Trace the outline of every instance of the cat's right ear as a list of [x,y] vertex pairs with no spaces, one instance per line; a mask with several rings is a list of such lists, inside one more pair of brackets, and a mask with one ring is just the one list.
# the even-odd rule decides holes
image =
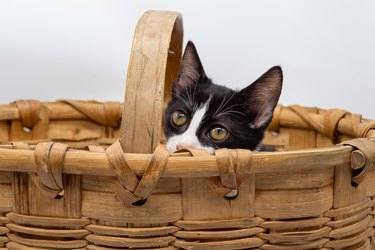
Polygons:
[[192,86],[200,81],[206,77],[204,70],[197,51],[193,42],[189,41],[186,46],[181,62],[180,66],[179,73],[176,80],[173,85],[173,92],[177,94]]
[[240,91],[246,101],[247,113],[252,119],[249,124],[251,128],[257,129],[262,128],[266,128],[271,121],[273,116],[273,112],[276,106],[280,96],[282,88],[282,84],[283,78],[282,70],[279,66],[275,66],[270,69],[259,78],[253,83],[251,85]]

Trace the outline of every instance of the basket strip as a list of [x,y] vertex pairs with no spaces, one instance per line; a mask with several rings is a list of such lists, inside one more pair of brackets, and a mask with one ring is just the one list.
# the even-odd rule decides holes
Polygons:
[[0,247],[4,247],[6,245],[4,244],[10,241],[8,237],[4,236],[0,236]]
[[114,127],[119,127],[123,108],[120,102],[106,102],[102,103],[94,102],[86,102],[71,100],[62,100],[60,101],[68,104],[81,113],[85,115],[94,121],[100,124],[109,126]]
[[36,146],[35,153],[35,160],[37,167],[37,173],[39,178],[33,177],[35,178],[31,178],[37,187],[41,187],[41,191],[45,191],[48,196],[52,198],[61,198],[64,194],[63,184],[62,177],[62,168],[64,160],[65,154],[69,147],[66,145],[59,143],[48,142],[46,143],[40,143]]
[[156,227],[148,228],[131,228],[113,227],[98,225],[91,225],[93,224],[86,226],[86,229],[90,231],[95,234],[112,236],[116,236],[139,237],[162,236],[167,235],[173,233],[179,230],[179,228],[175,226]]
[[41,109],[41,104],[39,101],[33,100],[19,100],[14,103],[17,108],[19,112],[20,119],[24,127],[31,128],[37,123]]
[[370,198],[367,198],[362,201],[358,203],[341,208],[333,209],[330,210],[324,213],[324,217],[325,216],[333,218],[341,216],[347,216],[365,210],[369,207],[370,203]]
[[138,238],[116,237],[97,235],[92,235],[92,234],[85,237],[86,240],[94,244],[98,245],[116,247],[127,247],[131,248],[152,247],[164,247],[168,246],[171,242],[175,240],[175,237],[171,236],[158,237]]
[[6,227],[4,227],[0,226],[0,235],[4,235],[10,232],[8,228]]
[[[372,172],[375,168],[375,143],[369,139],[363,138],[357,138],[352,140],[344,142],[343,144],[353,146],[353,147],[358,149],[357,154],[355,154],[357,157],[352,157],[352,165],[355,164],[352,168],[357,170],[361,169],[361,171],[354,176],[353,175],[352,181],[358,184],[363,181],[365,176],[364,175],[368,172]],[[358,159],[358,156],[360,157],[362,156],[363,158]],[[356,152],[355,150],[352,154]],[[359,164],[361,166],[356,166]]]
[[49,123],[48,108],[44,106],[44,105],[37,101],[17,101],[16,104],[20,113],[20,120],[14,120],[11,122],[10,129],[9,139],[13,141],[19,141],[27,139],[31,140],[40,139],[48,139],[48,127]]
[[298,105],[294,105],[290,107],[290,108],[304,120],[310,126],[321,133],[327,136],[332,140],[334,141],[335,139],[335,133],[338,122],[343,118],[343,116],[347,114],[348,112],[344,110],[336,110],[338,109],[331,110],[327,110],[323,117],[323,120],[319,121],[314,119],[311,115],[313,114],[309,112],[308,112],[302,107]]
[[341,220],[330,221],[325,225],[335,228],[341,228],[347,225],[352,224],[357,221],[363,220],[369,213],[370,215],[371,208],[367,208],[367,209],[361,212],[354,214],[354,215]]
[[303,231],[291,232],[275,234],[271,233],[270,234],[260,233],[258,236],[263,239],[267,240],[271,243],[275,244],[276,243],[287,243],[291,242],[296,243],[303,243],[307,241],[311,241],[326,237],[332,229],[329,227],[324,227],[322,228],[317,230],[307,231]]
[[329,237],[334,238],[342,238],[356,234],[361,232],[368,228],[369,228],[370,223],[373,221],[373,217],[369,215],[365,218],[365,219],[361,221],[351,225],[333,230],[329,233]]
[[[8,242],[7,245],[6,244],[8,250],[46,250],[46,248],[40,247],[32,247],[24,245],[14,242]],[[68,250],[86,250],[86,248],[72,248]],[[59,248],[48,248],[48,250],[59,250]]]
[[12,211],[13,207],[12,201],[13,201],[12,189],[12,185],[6,184],[0,184],[0,191],[1,189],[0,196],[0,213],[3,212],[7,212]]
[[214,231],[179,231],[173,234],[175,236],[178,238],[188,239],[203,240],[223,240],[234,239],[243,238],[256,235],[257,234],[262,233],[266,230],[265,229],[258,227],[251,227],[253,228],[239,229],[232,230]]
[[2,172],[0,176],[0,184],[12,184],[12,179],[13,173],[9,172]]
[[[292,172],[279,172],[279,171],[267,173],[261,173],[256,175],[256,190],[271,190],[294,189],[299,189],[320,188],[329,185],[333,184],[334,178],[334,167],[310,169],[308,174],[304,171],[297,169]],[[275,182],[276,178],[279,181]],[[303,179],[303,182],[300,180]]]
[[105,129],[103,126],[93,123],[90,121],[54,121],[50,122],[48,132],[48,138],[53,140],[74,141],[82,141],[84,146],[92,144],[97,144],[97,142],[90,143],[90,141],[83,141],[85,140],[94,139],[99,141],[101,137],[105,136]]
[[[114,250],[114,248],[103,247],[99,246],[92,245],[88,245],[87,247],[86,245],[86,249],[91,250]],[[137,250],[174,250],[178,249],[172,246],[168,246],[170,247],[154,248],[137,248]],[[116,249],[118,249],[117,247]]]
[[14,232],[23,233],[33,235],[52,237],[64,237],[77,238],[81,238],[91,233],[88,230],[84,229],[73,230],[57,229],[49,229],[30,227],[23,226],[12,223],[8,224],[7,223],[7,227]]
[[[370,240],[371,239],[367,239],[364,244],[360,247],[355,250],[366,250],[371,249]],[[374,249],[373,247],[372,249]]]
[[0,225],[4,225],[11,222],[10,221],[7,217],[6,217],[0,217]]
[[289,221],[266,221],[259,225],[264,228],[276,230],[298,230],[299,228],[314,227],[319,227],[323,225],[326,225],[327,222],[331,221],[331,219],[326,217],[321,217],[317,218],[309,219],[304,219]]
[[330,241],[328,240],[330,239],[324,238],[306,243],[298,244],[278,244],[274,245],[268,244],[268,243],[261,246],[260,248],[266,250],[286,250],[297,249],[301,250],[308,249],[316,249],[318,248],[322,250],[326,248],[322,248],[324,244],[325,244]]
[[219,229],[223,229],[228,228],[226,229],[235,228],[246,228],[255,227],[262,224],[264,221],[262,218],[258,217],[253,217],[255,218],[235,219],[228,220],[210,221],[189,221],[181,220],[174,223],[176,226],[185,230],[198,230]]
[[203,242],[190,242],[182,240],[177,239],[176,241],[172,243],[175,246],[184,249],[204,250],[207,249],[213,250],[230,249],[242,249],[258,247],[263,245],[266,241],[261,239],[257,237],[250,237],[248,238],[231,240],[225,241]]
[[[345,163],[351,156],[352,147],[348,146],[342,146],[333,148],[304,150],[289,152],[274,152],[271,159],[268,153],[252,153],[251,167],[246,167],[241,170],[242,174],[264,173],[280,171],[287,172],[294,171],[297,165],[300,170],[309,169],[313,167],[320,168],[328,167]],[[166,168],[160,177],[182,178],[219,176],[215,156],[183,157],[172,157],[169,158]],[[103,153],[88,152],[83,150],[71,150],[66,153],[65,158],[63,173],[80,175],[84,174],[91,175],[114,176],[105,154]],[[0,171],[27,172],[36,172],[36,166],[34,162],[34,152],[31,150],[20,150],[0,149]],[[147,167],[150,159],[150,154],[125,154],[128,161],[137,175],[142,175]],[[200,171],[195,170],[198,164],[200,167]],[[186,164],[187,160],[190,164]],[[315,164],[319,161],[319,165]]]
[[353,237],[349,238],[342,239],[332,240],[324,244],[326,245],[323,246],[330,248],[342,248],[354,245],[363,241],[364,241],[373,233],[373,229],[372,228],[368,228],[368,229],[360,234]]
[[115,195],[111,193],[84,191],[82,193],[82,214],[84,217],[96,219],[105,219],[128,223],[167,223],[176,221],[182,219],[182,202],[180,194],[156,194],[151,196],[143,206],[132,206],[134,205],[127,206],[122,202],[116,199]]
[[[50,120],[81,120],[90,118],[87,114],[83,113],[85,109],[92,109],[89,111],[99,113],[98,110],[103,110],[104,103],[85,101],[68,101],[69,102],[79,102],[79,106],[86,106],[79,110],[75,107],[67,103],[67,101],[65,101],[60,102],[44,102],[43,105],[47,106]],[[374,125],[369,123],[364,119],[352,119],[351,115],[347,115],[339,120],[336,128],[338,133],[348,135],[354,137],[362,137],[366,135],[368,136],[370,130],[373,129]],[[279,128],[286,127],[307,129],[311,129],[310,125],[302,119],[299,115],[292,111],[290,107],[282,107],[279,111],[275,110],[274,117],[272,124],[276,124],[276,126],[271,126],[272,131],[279,131]],[[0,121],[15,120],[20,119],[20,115],[17,107],[10,105],[0,105]],[[319,109],[317,113],[309,115],[318,123],[322,124],[324,120],[324,111]],[[117,111],[118,107],[113,107],[106,115],[118,112]],[[104,121],[106,118],[99,118],[96,122]],[[122,107],[123,104],[119,103],[115,105],[119,105]],[[306,109],[306,113],[311,110]]]
[[12,241],[29,246],[43,247],[50,248],[57,248],[64,249],[79,248],[83,247],[87,245],[87,241],[85,240],[50,240],[32,239],[24,238],[11,233],[7,234],[8,238]]
[[172,82],[175,80],[178,73],[182,50],[182,37],[183,31],[181,14],[177,12],[158,12],[146,11],[137,24],[136,31],[134,35],[126,83],[125,99],[124,103],[126,108],[126,116],[123,117],[121,126],[123,129],[121,135],[121,142],[124,152],[143,153],[152,153],[159,143],[162,136],[162,118],[163,110],[171,97]]
[[[82,188],[83,190],[103,192],[113,192],[113,188],[111,184],[113,183],[113,179],[112,177],[104,176],[89,176],[85,175],[83,176],[82,177]],[[181,193],[181,180],[176,178],[161,178],[153,193],[155,194],[162,193]]]
[[268,191],[257,191],[255,199],[255,214],[263,218],[278,219],[293,219],[319,216],[326,211],[332,208],[333,200],[333,186],[327,186],[319,189],[276,190]]
[[[121,115],[123,104],[119,102],[111,102],[105,103],[93,101],[83,101],[63,100],[56,102],[42,102],[43,105],[48,108],[48,112],[50,120],[81,120],[89,118],[103,125],[111,125],[116,119],[121,117]],[[19,108],[15,106],[11,105],[0,105],[0,120],[20,120],[20,115]],[[120,117],[118,117],[118,113],[120,113]]]
[[6,214],[6,217],[11,221],[16,223],[17,224],[22,225],[26,225],[38,227],[63,228],[81,228],[89,224],[90,224],[90,220],[83,218],[76,219],[72,218],[60,218],[52,217],[32,216],[19,214],[12,212]]

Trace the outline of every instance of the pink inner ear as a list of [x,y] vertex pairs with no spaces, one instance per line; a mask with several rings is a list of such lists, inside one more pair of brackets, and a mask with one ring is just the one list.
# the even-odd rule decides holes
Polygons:
[[281,93],[282,83],[282,72],[280,67],[273,67],[264,74],[259,78],[252,84],[246,88],[241,91],[245,96],[248,101],[248,108],[250,113],[255,114],[255,119],[249,124],[251,128],[259,128],[267,126],[271,119],[272,119],[273,111],[276,106]]
[[175,83],[175,87],[177,91],[182,91],[187,88],[198,82],[204,74],[204,70],[200,60],[199,56],[195,47],[192,42],[188,42],[181,62],[178,78]]
[[254,129],[255,129],[259,128],[263,126],[270,120],[272,116],[272,113],[273,112],[264,110],[266,111],[259,113],[258,114],[254,121],[250,123],[250,127]]

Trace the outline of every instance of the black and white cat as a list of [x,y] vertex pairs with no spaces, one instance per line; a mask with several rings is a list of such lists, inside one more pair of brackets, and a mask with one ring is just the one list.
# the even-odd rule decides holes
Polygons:
[[181,62],[179,74],[172,87],[172,98],[165,112],[165,134],[167,138],[167,149],[172,152],[182,148],[193,148],[204,149],[211,152],[218,148],[243,148],[253,150],[260,150],[264,132],[271,120],[282,89],[282,69],[277,66],[271,68],[252,84],[239,91],[232,90],[226,87],[214,84],[206,75],[194,45],[190,40],[187,45]]

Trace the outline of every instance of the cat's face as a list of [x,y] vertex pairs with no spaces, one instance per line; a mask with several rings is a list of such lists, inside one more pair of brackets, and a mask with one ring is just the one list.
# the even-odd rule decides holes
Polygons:
[[259,146],[265,131],[272,118],[273,112],[280,96],[282,84],[282,72],[280,67],[273,67],[252,84],[238,92],[225,87],[214,84],[205,74],[194,44],[190,41],[186,47],[182,60],[179,74],[172,88],[172,98],[165,112],[165,132],[167,139],[167,149],[172,152],[182,148],[197,148],[209,151],[219,148],[243,148],[254,150]]

